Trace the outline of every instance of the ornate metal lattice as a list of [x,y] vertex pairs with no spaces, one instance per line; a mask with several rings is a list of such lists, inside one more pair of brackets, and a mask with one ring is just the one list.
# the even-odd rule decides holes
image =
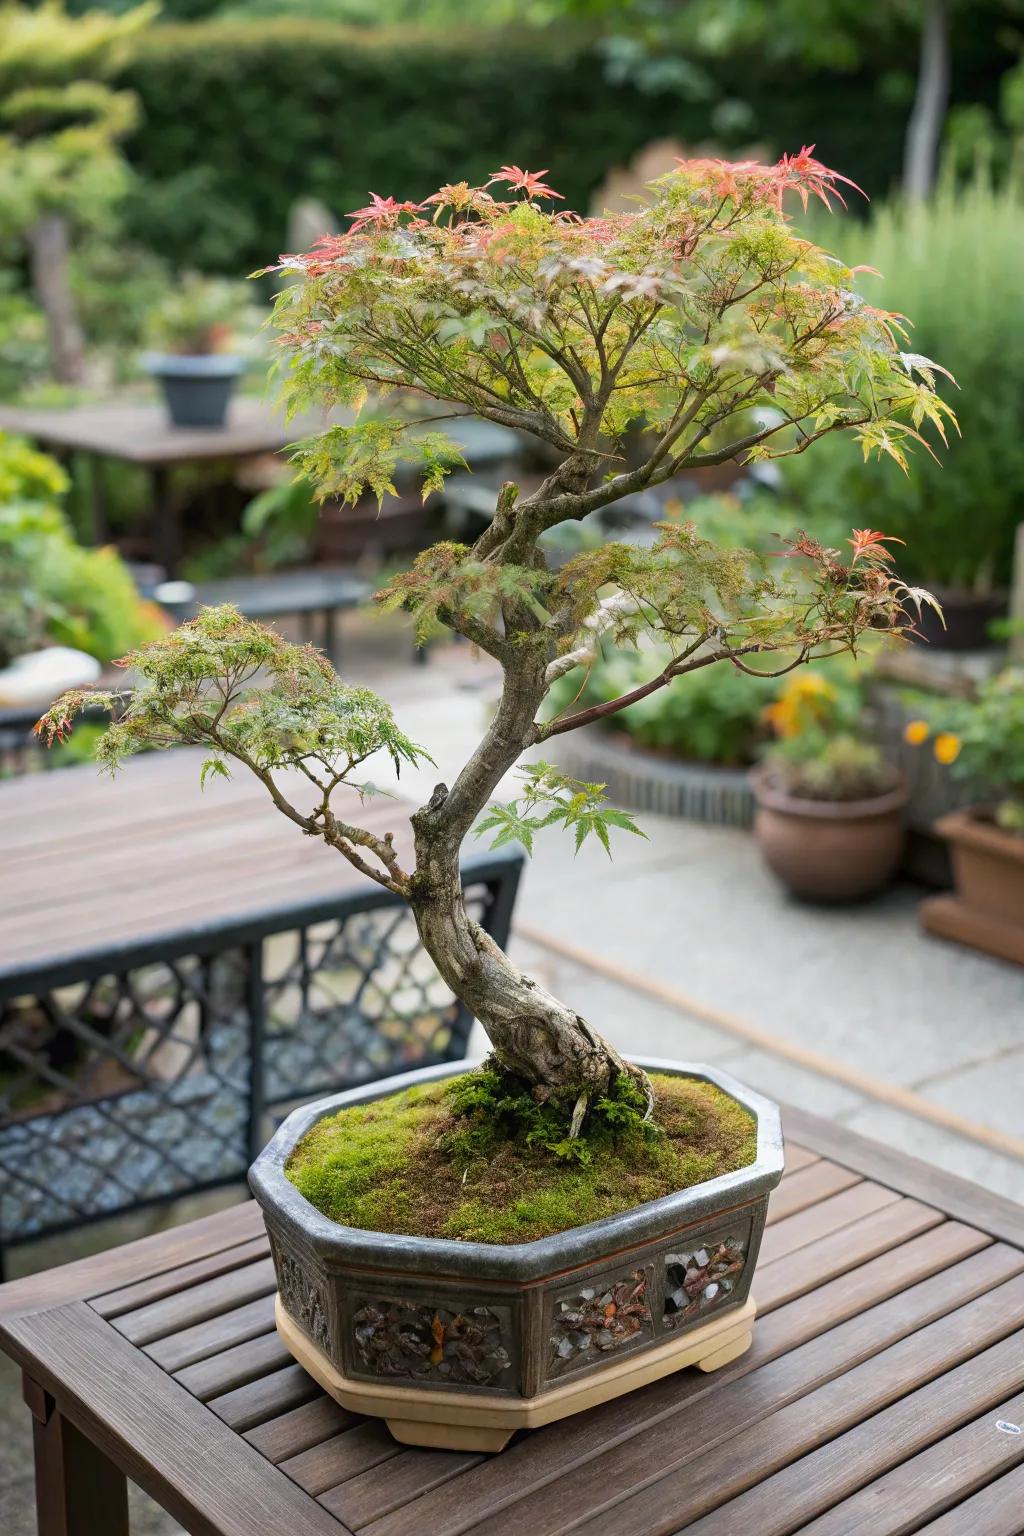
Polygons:
[[[267,920],[210,953],[195,953],[184,936],[160,955],[91,957],[85,975],[34,976],[0,982],[0,1244],[7,1245],[164,1199],[241,1179],[273,1122],[297,1101],[464,1054],[471,1020],[443,984],[419,944],[409,910],[373,895],[351,897],[330,916],[276,927]],[[520,865],[504,859],[466,887],[466,906],[500,941],[506,938]]]

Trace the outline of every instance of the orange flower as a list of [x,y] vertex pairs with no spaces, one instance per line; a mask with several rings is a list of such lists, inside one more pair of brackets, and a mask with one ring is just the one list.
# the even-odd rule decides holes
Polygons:
[[936,737],[933,749],[935,758],[939,763],[947,766],[955,762],[961,751],[961,742],[959,737],[950,732],[941,732]]
[[930,734],[930,728],[926,722],[918,718],[907,723],[904,730],[904,741],[913,746],[919,746],[927,740]]

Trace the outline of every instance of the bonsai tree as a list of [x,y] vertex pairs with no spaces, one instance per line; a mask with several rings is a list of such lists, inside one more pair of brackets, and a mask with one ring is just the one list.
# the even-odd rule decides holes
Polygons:
[[[907,449],[952,413],[934,391],[934,363],[900,348],[900,320],[860,300],[849,268],[794,233],[782,206],[787,192],[831,203],[843,180],[804,151],[770,166],[691,160],[654,184],[654,202],[633,213],[586,219],[545,207],[559,196],[536,174],[506,165],[483,187],[447,185],[420,204],[373,196],[346,230],[279,264],[302,279],[278,296],[276,312],[292,405],[360,406],[367,397],[410,391],[533,435],[556,460],[529,496],[508,482],[497,493],[493,519],[472,547],[441,542],[378,595],[385,608],[406,610],[422,628],[440,622],[500,662],[504,681],[497,709],[466,765],[413,815],[414,862],[334,801],[339,786],[363,784],[362,765],[378,751],[400,764],[428,759],[372,692],[339,680],[326,660],[220,607],[127,659],[142,681],[100,748],[110,767],[139,748],[196,742],[207,749],[203,778],[239,762],[261,779],[278,811],[412,907],[423,944],[446,981],[482,1023],[501,1067],[560,1113],[574,1138],[607,1094],[633,1079],[650,1099],[647,1083],[576,1010],[523,973],[466,913],[460,888],[459,851],[472,829],[526,845],[550,825],[608,845],[612,830],[636,831],[629,816],[604,804],[600,786],[576,783],[542,761],[530,761],[515,800],[492,804],[494,791],[526,751],[711,667],[772,676],[855,646],[865,630],[903,631],[926,596],[897,579],[883,534],[858,530],[846,555],[798,534],[771,559],[712,544],[684,521],[665,521],[651,548],[608,542],[550,570],[541,539],[547,531],[695,467],[803,453],[824,435],[844,431],[905,467]],[[444,433],[395,413],[330,428],[298,449],[298,466],[330,497],[386,496],[398,460],[421,463],[425,496],[461,458]],[[582,682],[604,636],[626,645],[648,635],[671,649],[650,677],[613,699],[542,715],[548,690],[570,671]],[[40,723],[48,738],[63,737],[88,695],[69,694]],[[619,457],[626,429],[642,421],[649,446],[633,464]]]

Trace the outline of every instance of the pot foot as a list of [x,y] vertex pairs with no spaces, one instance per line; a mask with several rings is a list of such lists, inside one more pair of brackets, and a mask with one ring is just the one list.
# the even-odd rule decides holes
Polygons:
[[404,1419],[388,1417],[385,1421],[392,1436],[402,1444],[448,1450],[495,1453],[503,1450],[515,1430],[463,1424]]
[[666,1340],[652,1350],[631,1353],[595,1371],[554,1384],[531,1398],[484,1392],[463,1393],[396,1383],[391,1380],[366,1381],[344,1376],[293,1320],[277,1297],[276,1328],[287,1349],[324,1390],[349,1411],[384,1419],[395,1439],[404,1444],[458,1451],[494,1453],[503,1449],[516,1430],[540,1427],[634,1390],[690,1365],[709,1373],[742,1355],[750,1346],[756,1309],[752,1299],[715,1317],[699,1327]]
[[748,1350],[752,1342],[752,1333],[747,1331],[694,1362],[696,1368],[706,1373],[715,1371],[735,1360]]

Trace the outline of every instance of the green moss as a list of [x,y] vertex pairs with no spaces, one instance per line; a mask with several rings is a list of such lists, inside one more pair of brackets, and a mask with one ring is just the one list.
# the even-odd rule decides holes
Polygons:
[[641,1126],[628,1080],[611,1092],[603,1112],[596,1107],[579,1150],[565,1157],[559,1107],[528,1105],[495,1073],[482,1070],[440,1083],[421,1086],[320,1121],[296,1148],[285,1172],[314,1207],[338,1222],[371,1230],[498,1243],[525,1242],[617,1213],[749,1164],[756,1157],[756,1125],[749,1113],[711,1084],[656,1074],[657,1127]]

